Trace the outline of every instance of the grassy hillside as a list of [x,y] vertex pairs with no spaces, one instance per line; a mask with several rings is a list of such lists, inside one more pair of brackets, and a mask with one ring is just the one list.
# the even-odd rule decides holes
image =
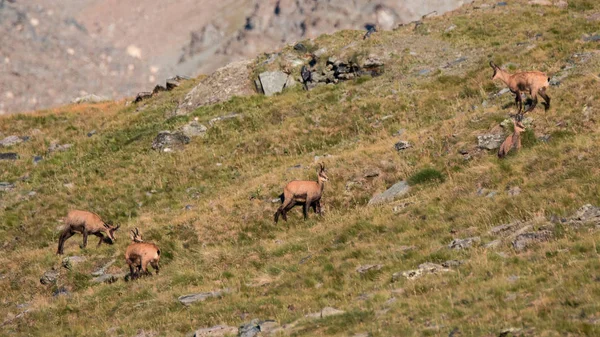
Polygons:
[[[0,118],[0,135],[31,136],[28,141],[0,151],[19,153],[17,161],[0,161],[0,180],[15,184],[15,189],[0,192],[0,318],[2,336],[132,336],[136,335],[183,336],[219,324],[236,326],[256,318],[295,326],[278,334],[305,336],[499,336],[575,336],[600,334],[599,233],[594,225],[572,226],[568,221],[552,224],[548,219],[569,217],[584,204],[600,205],[599,97],[600,44],[587,38],[599,33],[600,5],[591,0],[570,0],[568,8],[533,6],[524,1],[509,1],[505,7],[479,2],[458,11],[362,39],[363,32],[346,31],[311,42],[331,55],[347,52],[381,55],[386,59],[384,75],[318,87],[308,92],[296,88],[273,97],[251,96],[197,109],[189,116],[165,118],[195,82],[189,81],[172,92],[161,93],[142,105],[126,105],[122,102],[73,106]],[[549,88],[553,106],[547,113],[541,105],[528,115],[534,122],[524,136],[522,150],[500,161],[495,153],[477,149],[477,136],[495,130],[515,109],[511,94],[496,95],[504,86],[490,81],[489,59],[512,70],[539,70],[561,79],[560,85]],[[72,208],[92,210],[123,225],[115,244],[79,249],[80,234],[67,241],[65,253],[87,258],[66,270],[55,253],[62,217]],[[288,213],[289,222],[272,223],[277,204],[273,202],[289,179],[316,179],[316,157],[325,163],[330,178],[323,199],[324,216],[302,221],[300,208]],[[107,270],[116,273],[128,270],[123,256],[132,229],[138,226],[147,240],[162,247],[161,274],[132,282],[94,283],[91,273],[114,258],[116,262]],[[203,138],[194,138],[181,152],[159,153],[150,147],[159,130],[175,130],[195,118],[207,126],[210,119],[236,112],[243,117],[214,124]],[[516,251],[508,238],[494,247],[484,247],[500,237],[489,229],[517,221],[531,223],[530,231],[550,232],[550,239]],[[377,207],[367,205],[370,198],[403,179],[412,183],[409,195]],[[449,270],[413,279],[395,273],[411,270],[426,262],[439,264],[451,260]],[[228,289],[224,296],[184,306],[177,299],[180,295]],[[56,285],[40,285],[40,276],[54,266],[61,272]],[[453,239],[480,237],[473,247],[459,250],[447,247]],[[345,312],[318,320],[304,317],[330,306]],[[45,153],[51,142],[74,144],[68,151]],[[400,140],[410,141],[412,148],[396,152],[393,145]],[[382,265],[360,274],[356,269],[366,265]],[[67,295],[53,296],[57,289],[67,290]],[[33,156],[43,156],[43,160],[34,164]]]

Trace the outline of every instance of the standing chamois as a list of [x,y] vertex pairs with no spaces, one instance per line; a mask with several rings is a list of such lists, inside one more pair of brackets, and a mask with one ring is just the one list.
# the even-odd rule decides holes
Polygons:
[[[512,93],[515,94],[515,102],[518,109],[517,120],[521,121],[524,114],[534,109],[538,102],[538,95],[542,97],[545,102],[544,106],[546,111],[550,108],[550,98],[546,93],[546,89],[548,88],[550,78],[544,73],[536,71],[521,72],[513,74],[510,74],[504,70],[500,69],[497,65],[490,61],[490,65],[494,71],[492,78],[492,80],[499,79],[506,84]],[[526,111],[522,112],[523,108],[522,93],[529,93],[533,101],[531,106]]]
[[99,247],[105,239],[103,232],[107,235],[108,243],[113,244],[116,240],[113,233],[119,229],[120,225],[114,226],[111,224],[105,222],[96,214],[91,212],[78,210],[71,210],[68,214],[64,221],[65,225],[59,239],[57,254],[64,254],[64,242],[77,232],[82,233],[83,237],[83,243],[80,248],[85,248],[87,244],[88,235],[94,235],[100,238],[98,244]]
[[281,213],[284,220],[287,221],[287,217],[286,213],[297,204],[303,204],[303,209],[304,219],[308,219],[308,210],[311,206],[316,214],[321,214],[321,209],[320,200],[322,196],[324,187],[324,182],[328,181],[324,166],[321,162],[319,171],[317,181],[290,181],[284,188],[284,192],[280,196],[282,203],[273,217],[276,224]]
[[149,263],[158,275],[159,271],[160,250],[158,246],[152,243],[148,243],[143,241],[138,228],[134,228],[136,229],[131,231],[132,235],[131,234],[132,243],[126,248],[125,257],[126,263],[129,264],[131,280],[141,276],[140,271],[144,274],[151,275],[151,273],[146,269]]

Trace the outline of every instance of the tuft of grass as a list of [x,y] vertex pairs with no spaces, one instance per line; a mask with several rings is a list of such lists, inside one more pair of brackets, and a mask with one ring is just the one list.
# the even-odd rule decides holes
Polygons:
[[445,181],[444,175],[439,171],[433,168],[424,168],[415,173],[408,178],[407,181],[409,185],[427,184],[436,183],[441,183]]

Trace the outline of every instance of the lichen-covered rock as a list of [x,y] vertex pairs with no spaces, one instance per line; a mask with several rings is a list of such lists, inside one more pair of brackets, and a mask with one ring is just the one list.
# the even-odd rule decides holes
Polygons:
[[172,114],[173,115],[186,115],[201,106],[212,104],[228,100],[234,96],[245,96],[253,94],[252,83],[250,79],[250,67],[253,61],[251,60],[246,60],[232,63],[224,67],[218,69],[211,75],[204,79],[193,89],[188,93]]
[[478,147],[482,149],[493,150],[500,148],[501,145],[504,140],[504,138],[503,134],[499,133],[495,133],[493,134],[484,134],[477,137],[478,141]]
[[203,137],[205,136],[207,131],[207,127],[200,123],[196,121],[192,121],[181,128],[181,130],[185,136],[190,137],[196,137],[198,136]]
[[170,152],[182,149],[184,145],[190,143],[190,138],[181,132],[161,131],[154,140],[152,144],[152,149],[163,152]]

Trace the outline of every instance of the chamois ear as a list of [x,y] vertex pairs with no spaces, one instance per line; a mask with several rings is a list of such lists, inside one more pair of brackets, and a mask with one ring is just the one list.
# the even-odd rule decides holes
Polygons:
[[114,231],[117,231],[120,227],[122,225],[118,224],[117,225],[114,229]]
[[320,171],[323,172],[325,171],[325,167],[323,163],[320,163]]

